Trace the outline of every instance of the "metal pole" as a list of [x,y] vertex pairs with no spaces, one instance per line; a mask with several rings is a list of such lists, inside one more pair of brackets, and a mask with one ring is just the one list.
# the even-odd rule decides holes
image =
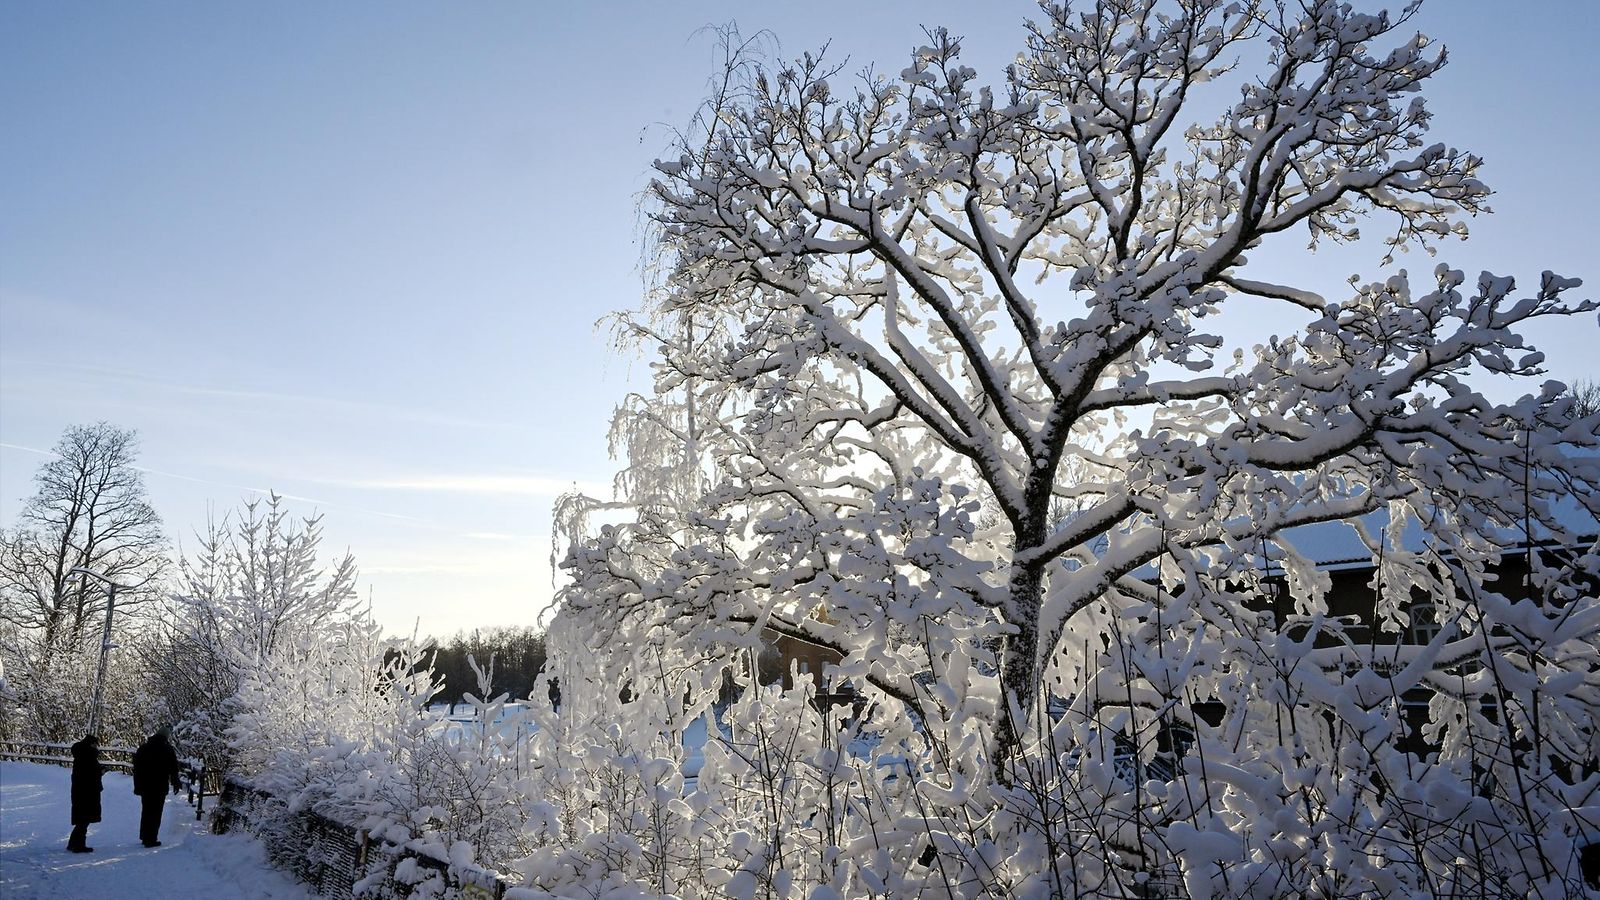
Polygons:
[[103,700],[105,675],[107,669],[109,652],[111,645],[112,625],[116,593],[119,586],[113,582],[108,582],[109,588],[103,635],[95,681],[94,692],[88,729],[89,733],[98,736]]

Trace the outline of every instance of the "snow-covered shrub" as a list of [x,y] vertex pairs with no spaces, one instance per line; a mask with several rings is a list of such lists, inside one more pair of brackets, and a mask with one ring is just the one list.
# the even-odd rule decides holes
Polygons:
[[[11,627],[0,629],[0,650],[10,697],[0,700],[0,736],[20,740],[70,743],[85,735],[93,704],[94,683],[99,665],[101,635],[97,633],[74,642],[60,637],[53,646],[44,646],[37,632]],[[149,732],[146,710],[151,706],[144,675],[133,647],[114,646],[108,656],[99,730],[103,746],[136,746]]]
[[369,833],[378,844],[464,865],[475,863],[502,870],[533,846],[523,835],[538,797],[521,739],[527,724],[503,715],[505,696],[486,702],[471,698],[475,713],[469,722],[451,721],[430,704],[440,686],[425,652],[410,642],[382,638],[376,624],[362,615],[337,627],[300,635],[278,647],[273,665],[246,672],[234,702],[228,735],[235,773],[257,788],[285,801],[280,814],[288,818],[308,810]]

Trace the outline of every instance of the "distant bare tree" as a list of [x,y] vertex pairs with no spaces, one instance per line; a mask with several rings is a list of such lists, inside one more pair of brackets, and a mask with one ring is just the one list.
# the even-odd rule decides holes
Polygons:
[[119,594],[119,606],[142,603],[155,595],[151,588],[166,567],[166,541],[159,516],[148,500],[141,472],[134,465],[138,447],[137,432],[102,423],[69,427],[54,449],[52,458],[35,474],[36,492],[23,509],[14,528],[0,533],[0,617],[36,634],[44,648],[78,644],[105,608],[106,588],[98,582],[71,577],[73,567],[89,568],[129,588]]
[[1577,414],[1581,417],[1586,417],[1600,411],[1600,383],[1588,378],[1582,378],[1574,382],[1568,390],[1577,405]]

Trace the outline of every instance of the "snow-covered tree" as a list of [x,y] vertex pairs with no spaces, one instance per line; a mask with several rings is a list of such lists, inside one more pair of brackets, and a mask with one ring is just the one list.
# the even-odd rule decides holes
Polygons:
[[[1379,222],[1392,250],[1437,249],[1489,195],[1472,154],[1425,141],[1430,115],[1418,91],[1445,63],[1442,47],[1400,31],[1409,14],[1362,13],[1343,3],[1108,0],[1048,5],[997,88],[960,63],[958,40],[936,29],[897,78],[869,70],[853,79],[818,55],[781,68],[742,67],[659,171],[653,217],[667,267],[652,319],[660,356],[657,424],[678,445],[690,434],[714,481],[695,512],[609,528],[571,551],[562,613],[589,635],[626,637],[613,654],[619,678],[725,656],[764,628],[840,653],[833,675],[917,719],[913,735],[940,779],[937,856],[997,893],[1125,892],[1166,871],[1197,895],[1237,891],[1399,894],[1407,890],[1562,890],[1572,887],[1581,814],[1597,787],[1577,774],[1597,757],[1600,553],[1591,544],[1600,503],[1599,416],[1581,411],[1520,334],[1531,321],[1563,317],[1593,329],[1595,303],[1566,299],[1579,282],[1546,272],[1533,288],[1440,265],[1421,276],[1394,267],[1338,298],[1252,275],[1246,255],[1306,253]],[[1326,579],[1294,545],[1295,526],[1341,522],[1371,550],[1376,602],[1363,623],[1329,615]],[[1297,332],[1230,355],[1223,322],[1272,310],[1288,313]],[[1401,699],[1426,689],[1432,762],[1398,751]],[[1515,586],[1493,578],[1504,550],[1534,541],[1566,546]],[[1415,597],[1427,596],[1442,627],[1423,645],[1401,646]],[[1535,382],[1522,399],[1495,403],[1479,391],[1494,376]],[[1002,833],[1039,853],[1002,859],[970,854]],[[1263,591],[1272,572],[1289,596],[1275,606]]]
[[355,589],[356,565],[350,552],[327,562],[319,558],[322,536],[320,516],[296,520],[279,495],[271,494],[266,501],[248,500],[238,512],[208,526],[192,555],[185,554],[178,564],[180,581],[170,597],[164,642],[146,656],[152,679],[173,720],[184,720],[187,738],[214,763],[222,758],[222,736],[230,720],[229,705],[249,671],[276,666],[279,649],[350,623],[360,609]]
[[26,503],[14,528],[0,534],[0,616],[38,634],[44,645],[78,641],[99,627],[108,594],[103,583],[73,575],[72,568],[88,568],[119,584],[118,606],[124,611],[150,599],[166,564],[166,543],[159,516],[149,502],[141,470],[135,466],[138,444],[136,432],[104,423],[68,428],[35,476],[36,492]]
[[[101,579],[79,576],[73,569],[87,569],[118,584],[113,638],[121,643],[139,632],[141,610],[153,599],[168,564],[160,518],[148,500],[141,470],[136,465],[138,442],[136,432],[103,423],[69,427],[35,474],[35,493],[27,500],[13,528],[0,531],[0,655],[5,658],[19,702],[18,733],[32,739],[65,740],[81,736],[90,713],[109,592]],[[106,673],[106,697],[101,728],[106,742],[137,737],[142,729],[137,700],[142,688],[139,672],[123,651],[112,651]]]

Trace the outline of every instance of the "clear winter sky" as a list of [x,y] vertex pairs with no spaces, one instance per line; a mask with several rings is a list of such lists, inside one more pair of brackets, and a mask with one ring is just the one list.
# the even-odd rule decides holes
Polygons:
[[[833,39],[831,55],[897,73],[928,23],[965,35],[969,62],[993,77],[1019,45],[1029,2],[860,0],[796,3],[700,2],[58,2],[0,0],[0,525],[13,523],[45,451],[68,425],[105,420],[140,431],[149,490],[172,535],[192,547],[194,529],[266,488],[291,496],[298,511],[324,513],[328,549],[354,551],[378,618],[392,631],[446,634],[473,626],[531,623],[551,597],[548,507],[570,485],[602,490],[611,475],[604,430],[614,403],[645,383],[646,365],[614,354],[596,320],[639,299],[637,198],[672,126],[686,123],[717,63],[712,40],[696,29],[736,19],[746,34],[770,27],[789,57]],[[1597,15],[1587,1],[1433,0],[1416,26],[1450,46],[1453,59],[1429,92],[1437,137],[1483,154],[1497,214],[1474,222],[1471,243],[1448,245],[1443,257],[1472,274],[1487,267],[1533,283],[1546,267],[1600,284],[1594,257]],[[1600,329],[1593,316],[1538,333],[1554,376],[1568,381],[1600,372]],[[1351,272],[1378,273],[1374,252],[1312,258],[1291,252],[1260,261],[1331,291]],[[1426,272],[1430,259],[1399,260]]]

